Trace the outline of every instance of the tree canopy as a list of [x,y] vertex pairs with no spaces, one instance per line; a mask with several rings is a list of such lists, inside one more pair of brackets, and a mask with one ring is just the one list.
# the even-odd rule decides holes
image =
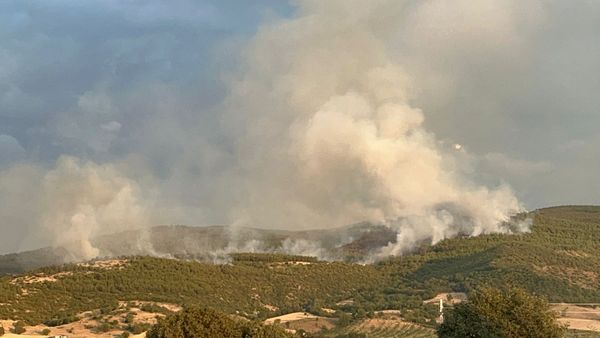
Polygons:
[[445,314],[444,323],[439,327],[438,332],[439,337],[508,338],[526,337],[535,338],[548,338],[563,337],[566,329],[557,322],[557,314],[552,311],[545,299],[528,293],[524,290],[519,288],[511,288],[504,290],[492,288],[482,288],[474,292],[470,301],[456,305]]
[[246,321],[236,321],[225,314],[211,309],[196,307],[192,307],[175,314],[168,316],[160,321],[148,331],[147,338],[186,338],[190,337],[201,338],[223,337],[224,338],[285,338],[290,336],[283,329],[272,326],[266,326],[259,323]]

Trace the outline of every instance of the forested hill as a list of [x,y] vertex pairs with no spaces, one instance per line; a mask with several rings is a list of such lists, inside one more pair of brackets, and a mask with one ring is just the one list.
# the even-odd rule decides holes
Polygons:
[[[101,257],[135,256],[148,255],[167,257],[189,257],[210,262],[215,261],[223,261],[229,252],[276,252],[309,255],[319,254],[331,260],[344,260],[348,261],[359,260],[372,251],[396,241],[396,233],[385,226],[359,223],[339,228],[295,231],[216,226],[201,227],[177,225],[152,227],[148,229],[134,230],[101,236],[93,239],[92,244],[99,249]],[[0,255],[0,274],[15,274],[46,266],[63,264],[69,262],[78,261],[67,249],[56,247],[4,255]]]
[[473,288],[487,284],[494,286],[516,285],[545,296],[552,302],[600,302],[598,279],[600,272],[600,207],[559,207],[539,210],[533,213],[534,222],[531,233],[515,235],[488,235],[470,238],[449,239],[432,246],[423,246],[408,256],[392,258],[370,265],[318,261],[313,258],[270,254],[237,254],[230,264],[218,265],[188,260],[145,257],[129,257],[114,261],[43,268],[21,276],[0,278],[0,318],[23,319],[31,323],[73,318],[84,311],[103,308],[109,311],[121,301],[144,301],[165,302],[186,305],[197,304],[252,318],[262,318],[276,314],[306,310],[319,311],[323,308],[339,309],[361,315],[380,309],[403,309],[405,318],[424,324],[436,314],[436,310],[423,305],[423,300],[445,291],[469,291]]
[[383,265],[401,266],[400,271],[412,271],[407,273],[404,282],[415,287],[430,289],[447,286],[451,288],[468,290],[483,283],[499,286],[509,284],[525,287],[533,292],[546,295],[551,301],[600,302],[599,284],[600,266],[600,206],[563,206],[541,209],[533,212],[533,225],[530,233],[513,235],[489,235],[467,238],[456,238],[443,241],[431,247],[425,247],[411,255],[401,258],[393,259]]

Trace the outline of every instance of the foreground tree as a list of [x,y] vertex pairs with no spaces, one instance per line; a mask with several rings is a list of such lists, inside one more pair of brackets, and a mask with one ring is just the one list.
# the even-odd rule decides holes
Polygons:
[[283,338],[290,337],[283,329],[272,326],[266,326],[259,323],[249,322],[241,322],[235,321],[225,314],[210,309],[200,308],[188,308],[178,313],[168,316],[161,320],[148,331],[147,338],[211,338],[215,337],[230,338]]
[[564,336],[565,328],[557,322],[557,314],[551,310],[545,299],[530,294],[520,288],[511,288],[504,291],[492,288],[484,288],[475,292],[470,301],[456,305],[454,309],[448,310],[445,314],[444,323],[438,328],[438,337],[509,338],[525,337],[534,338],[556,338]]

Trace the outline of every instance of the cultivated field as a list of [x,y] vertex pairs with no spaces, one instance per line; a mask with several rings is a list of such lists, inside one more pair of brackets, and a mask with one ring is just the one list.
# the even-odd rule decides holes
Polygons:
[[579,304],[558,303],[552,305],[552,309],[560,315],[559,322],[568,325],[568,328],[574,330],[589,331],[600,332],[600,304],[591,304],[587,305]]

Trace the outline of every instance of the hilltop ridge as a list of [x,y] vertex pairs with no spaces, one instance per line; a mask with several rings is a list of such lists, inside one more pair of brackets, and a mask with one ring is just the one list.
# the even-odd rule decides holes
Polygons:
[[[100,250],[100,257],[108,258],[112,257],[146,255],[161,257],[185,257],[208,261],[223,261],[230,253],[241,252],[249,252],[282,253],[315,256],[332,260],[351,260],[358,259],[383,246],[396,241],[396,233],[385,226],[365,223],[358,223],[338,228],[294,231],[222,226],[210,226],[162,225],[146,229],[132,230],[100,236],[91,241],[92,245]],[[78,257],[74,257],[65,247],[47,247],[24,252],[0,255],[0,274],[16,274],[41,267],[81,261]]]

